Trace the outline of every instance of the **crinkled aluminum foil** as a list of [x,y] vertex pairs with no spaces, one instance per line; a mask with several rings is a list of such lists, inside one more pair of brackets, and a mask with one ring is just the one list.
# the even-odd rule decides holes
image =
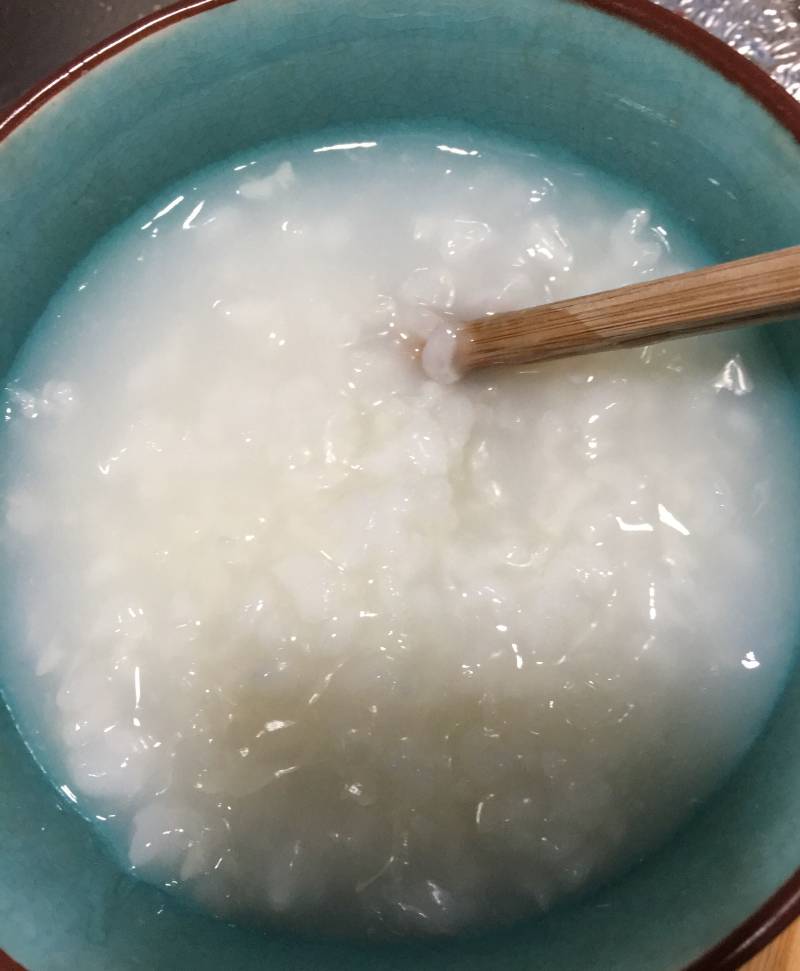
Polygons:
[[709,31],[757,64],[781,84],[800,101],[800,2],[789,0],[656,0],[660,5],[684,15]]

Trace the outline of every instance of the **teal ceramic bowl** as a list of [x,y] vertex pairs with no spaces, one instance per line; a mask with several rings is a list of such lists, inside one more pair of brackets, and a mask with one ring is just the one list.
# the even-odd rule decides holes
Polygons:
[[[700,239],[721,259],[800,242],[800,107],[765,75],[695,26],[639,0],[196,0],[162,12],[91,52],[32,94],[0,124],[0,375],[4,372],[51,294],[96,240],[165,185],[186,173],[260,142],[338,123],[361,127],[391,119],[451,118],[561,145],[625,180],[644,185],[692,223]],[[756,745],[727,785],[666,847],[615,884],[527,926],[478,939],[394,947],[314,941],[247,931],[198,914],[121,873],[97,844],[87,824],[63,806],[28,754],[6,713],[0,716],[0,946],[33,971],[120,971],[130,969],[269,971],[434,971],[661,971],[734,968],[800,910],[800,764],[800,671]],[[800,342],[787,327],[772,330],[788,370],[800,381]]]

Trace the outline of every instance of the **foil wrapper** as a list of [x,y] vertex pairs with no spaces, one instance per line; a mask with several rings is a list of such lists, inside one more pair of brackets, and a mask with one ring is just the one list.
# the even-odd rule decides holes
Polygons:
[[787,89],[794,97],[800,100],[800,0],[694,0],[656,0],[661,6],[683,15],[704,28],[753,61]]

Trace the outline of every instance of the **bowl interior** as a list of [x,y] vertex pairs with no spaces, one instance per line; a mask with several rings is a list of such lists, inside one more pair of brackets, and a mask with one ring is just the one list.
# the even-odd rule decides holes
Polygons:
[[[4,373],[32,324],[67,273],[101,235],[174,179],[260,142],[334,124],[349,126],[360,140],[378,122],[401,119],[456,119],[571,150],[587,161],[659,195],[718,258],[733,258],[798,242],[800,219],[800,146],[769,112],[720,74],[656,34],[576,0],[337,0],[235,1],[146,37],[75,82],[10,134],[0,148],[0,262],[8,281],[0,290],[0,374]],[[800,737],[800,678],[793,679],[763,736],[723,791],[664,849],[617,883],[530,926],[476,940],[444,944],[383,947],[309,941],[252,933],[208,919],[119,873],[80,818],[64,810],[19,739],[7,713],[0,714],[0,764],[5,792],[0,804],[0,945],[32,969],[219,968],[395,968],[524,969],[655,971],[682,967],[735,928],[790,876],[800,858],[800,777],[793,754]],[[771,331],[790,373],[800,377],[800,341],[785,324]]]

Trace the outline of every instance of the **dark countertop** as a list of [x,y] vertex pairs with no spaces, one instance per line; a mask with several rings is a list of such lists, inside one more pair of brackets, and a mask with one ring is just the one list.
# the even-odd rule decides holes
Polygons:
[[39,80],[52,73],[87,48],[139,18],[165,5],[146,0],[0,0],[0,110],[15,100]]

